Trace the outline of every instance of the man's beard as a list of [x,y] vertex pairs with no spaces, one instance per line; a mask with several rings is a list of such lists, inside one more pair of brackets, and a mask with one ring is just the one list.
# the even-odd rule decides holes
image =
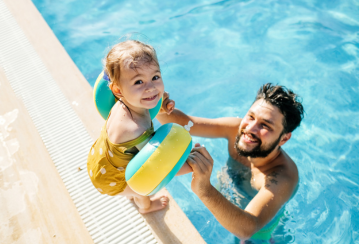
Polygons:
[[238,144],[241,136],[244,135],[244,131],[242,130],[236,137],[235,144],[234,146],[239,156],[255,158],[259,158],[257,157],[263,158],[267,157],[276,147],[279,143],[283,134],[284,133],[281,133],[277,140],[270,144],[266,147],[261,147],[262,145],[262,141],[258,138],[251,134],[252,137],[258,140],[258,144],[256,147],[249,151],[242,149],[238,148]]

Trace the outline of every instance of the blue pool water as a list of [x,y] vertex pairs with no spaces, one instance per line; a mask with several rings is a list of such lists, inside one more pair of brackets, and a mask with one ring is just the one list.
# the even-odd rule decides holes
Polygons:
[[[298,192],[286,207],[285,217],[273,235],[275,243],[359,243],[359,186],[359,0],[336,0],[328,1],[318,0],[258,1],[210,0],[154,1],[106,0],[68,0],[62,1],[32,0],[62,44],[92,86],[102,68],[101,61],[110,45],[115,44],[119,37],[130,32],[139,32],[147,36],[158,52],[166,89],[176,102],[177,107],[189,114],[213,118],[227,116],[243,117],[250,106],[260,85],[267,82],[278,83],[292,89],[302,97],[306,115],[301,127],[294,132],[291,140],[283,147],[298,165],[300,177],[300,186]],[[167,188],[207,243],[238,243],[234,236],[221,227],[211,214],[190,190],[191,175],[178,177],[169,184]],[[226,140],[194,138],[194,142],[199,142],[207,147],[216,162],[211,180],[214,185],[218,184],[217,174],[224,168],[228,157]]]

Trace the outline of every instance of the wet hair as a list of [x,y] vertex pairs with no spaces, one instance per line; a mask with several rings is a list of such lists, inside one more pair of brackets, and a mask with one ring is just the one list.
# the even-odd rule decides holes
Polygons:
[[121,74],[121,69],[124,67],[128,67],[135,70],[139,67],[143,65],[149,65],[153,64],[159,66],[157,56],[155,50],[152,46],[136,40],[126,40],[128,41],[121,42],[113,46],[107,55],[104,61],[105,65],[104,69],[110,80],[109,86],[115,95],[117,93],[116,89],[113,85],[119,85]]
[[304,109],[299,99],[298,95],[291,90],[283,86],[278,85],[274,85],[270,83],[266,83],[259,90],[256,97],[254,102],[261,99],[279,108],[282,113],[284,117],[283,121],[283,125],[284,129],[282,133],[288,133],[293,131],[299,126],[301,122],[304,117]]

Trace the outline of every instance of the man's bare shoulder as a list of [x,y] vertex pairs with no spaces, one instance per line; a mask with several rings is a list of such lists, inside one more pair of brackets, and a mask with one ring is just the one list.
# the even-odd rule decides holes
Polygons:
[[277,192],[282,194],[284,198],[290,198],[296,187],[298,183],[299,178],[298,169],[296,165],[292,159],[281,149],[281,154],[276,160],[276,166],[266,172],[265,177],[264,187],[269,190],[273,192]]
[[238,134],[239,127],[242,120],[241,118],[229,117],[222,117],[224,118],[219,118],[214,120],[213,122],[217,124],[219,129],[223,135],[222,137],[226,138],[228,141],[228,150],[231,157],[237,161],[239,161],[239,159],[237,159],[237,153],[234,147],[234,142],[235,144],[236,137]]

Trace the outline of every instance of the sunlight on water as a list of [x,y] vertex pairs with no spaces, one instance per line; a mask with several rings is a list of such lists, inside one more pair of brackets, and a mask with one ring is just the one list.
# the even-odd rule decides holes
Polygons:
[[[202,0],[188,1],[123,1],[67,0],[63,1],[33,0],[35,4],[83,74],[92,86],[102,68],[101,61],[109,47],[125,34],[131,32],[139,32],[147,36],[158,52],[165,86],[180,109],[190,114],[212,118],[226,116],[242,117],[249,108],[260,85],[267,82],[278,83],[292,89],[302,97],[306,115],[301,127],[294,132],[292,139],[283,147],[298,165],[300,176],[300,186],[296,195],[286,206],[285,216],[273,235],[274,243],[359,243],[358,203],[359,197],[358,183],[359,171],[357,164],[359,159],[359,2],[354,0],[330,1],[309,0],[271,1],[230,0],[216,1]],[[207,243],[238,243],[237,239],[218,224],[211,214],[191,191],[190,186],[191,175],[185,175],[174,179],[168,186],[170,192],[203,237]],[[224,176],[228,155],[226,141],[201,138],[194,138],[194,142],[205,144],[215,161],[211,182],[218,187],[218,179]],[[234,192],[233,183],[228,180],[226,194],[235,201],[241,196]]]

